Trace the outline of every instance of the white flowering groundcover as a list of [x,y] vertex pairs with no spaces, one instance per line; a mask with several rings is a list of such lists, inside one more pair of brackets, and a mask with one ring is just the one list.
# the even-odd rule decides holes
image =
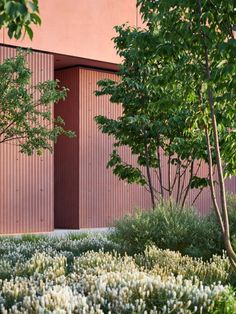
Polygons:
[[208,263],[182,256],[178,253],[159,250],[154,247],[147,248],[144,253],[133,257],[119,255],[116,251],[118,247],[104,236],[97,235],[80,239],[62,238],[58,239],[50,238],[29,239],[25,240],[5,238],[0,239],[0,313],[126,313],[213,313],[218,301],[223,295],[228,293],[229,288],[226,284],[230,273],[230,266],[227,257],[214,257],[212,261]]

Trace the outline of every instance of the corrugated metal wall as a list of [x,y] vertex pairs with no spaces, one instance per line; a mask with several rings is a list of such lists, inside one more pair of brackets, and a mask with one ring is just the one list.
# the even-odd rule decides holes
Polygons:
[[[97,87],[97,81],[105,78],[116,79],[116,75],[110,73],[78,68],[70,68],[68,69],[56,71],[56,76],[60,81],[62,85],[69,88],[69,92],[65,102],[60,102],[55,108],[55,115],[61,115],[65,121],[67,128],[75,131],[78,136],[74,139],[60,138],[55,146],[55,228],[75,228],[98,227],[108,226],[113,220],[122,216],[126,213],[133,211],[135,207],[150,207],[149,195],[140,186],[134,185],[128,185],[120,181],[112,174],[111,170],[106,169],[106,164],[112,149],[113,139],[99,132],[94,120],[94,116],[101,114],[108,114],[116,118],[121,112],[121,108],[110,104],[108,97],[97,97],[93,94]],[[121,153],[126,156],[127,161],[132,160],[128,150],[123,150]]]
[[[42,232],[53,230],[54,226],[53,217],[53,155],[46,151],[42,156],[33,156],[29,157],[20,153],[18,148],[12,141],[7,144],[0,144],[0,234],[15,233]],[[32,83],[33,84],[53,78],[53,56],[48,54],[35,52],[26,57],[33,74]],[[0,47],[0,63],[6,58],[15,56],[16,50],[12,48],[4,47]]]
[[62,86],[66,86],[69,90],[66,100],[61,102],[55,106],[55,115],[62,116],[65,122],[65,126],[76,132],[77,137],[73,139],[61,136],[58,140],[55,146],[54,171],[55,185],[55,228],[79,228],[79,173],[80,175],[79,166],[79,121],[79,68],[72,68],[67,70],[55,71],[55,77],[60,80]]
[[[112,118],[118,117],[121,113],[121,107],[110,103],[108,96],[96,97],[94,92],[97,88],[97,81],[106,78],[116,80],[117,76],[111,73],[82,68],[73,68],[59,71],[58,70],[56,75],[61,81],[62,85],[67,86],[70,90],[67,100],[56,107],[56,114],[60,114],[65,120],[67,127],[76,131],[78,137],[74,140],[63,138],[59,139],[55,152],[55,207],[56,227],[67,228],[88,228],[109,226],[115,219],[119,218],[125,214],[131,212],[136,208],[151,208],[150,196],[143,187],[135,185],[130,185],[118,180],[106,166],[110,154],[112,150],[113,138],[103,134],[99,130],[93,118],[97,115],[107,115]],[[211,199],[209,190],[205,190],[198,199],[195,205],[202,213],[206,213],[211,206]],[[135,159],[129,152],[128,148],[122,148],[120,152],[127,163],[134,163]],[[168,182],[165,156],[162,157],[162,164],[164,181]],[[236,192],[236,184],[235,178],[226,184],[229,191]],[[198,173],[199,176],[205,176],[208,170],[206,165],[202,165]],[[197,190],[192,190],[187,201],[190,205],[198,192]],[[176,170],[172,168],[172,177]],[[156,179],[154,179],[154,183],[158,186]]]
[[[94,116],[99,115],[108,115],[113,118],[118,117],[121,113],[121,107],[110,103],[108,96],[95,97],[94,92],[97,88],[97,81],[106,78],[116,80],[117,78],[115,74],[85,69],[80,69],[80,79],[79,83],[80,91],[80,106],[79,110],[80,126],[79,138],[80,144],[79,158],[80,170],[79,182],[80,196],[79,202],[80,214],[80,227],[100,227],[107,226],[116,219],[122,216],[126,213],[132,212],[135,207],[144,208],[149,208],[151,204],[149,195],[141,186],[126,184],[113,175],[111,169],[106,169],[106,164],[109,158],[112,148],[113,139],[101,133],[94,121]],[[133,161],[134,159],[127,149],[122,149],[121,153],[128,163]]]

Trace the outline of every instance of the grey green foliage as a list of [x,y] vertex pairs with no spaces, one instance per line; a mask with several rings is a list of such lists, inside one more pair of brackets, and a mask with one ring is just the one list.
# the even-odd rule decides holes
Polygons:
[[33,33],[31,26],[32,24],[39,25],[41,24],[41,20],[38,13],[39,13],[38,0],[0,0],[0,29],[4,27],[8,29],[8,35],[11,39],[13,37],[17,39],[21,37],[23,32],[28,34],[29,38],[32,39]]
[[7,59],[0,65],[0,143],[5,143],[12,141],[20,147],[20,151],[29,155],[34,153],[41,154],[45,149],[52,151],[54,143],[59,135],[74,136],[74,132],[63,130],[64,122],[62,118],[58,117],[53,120],[52,113],[52,104],[66,97],[67,89],[59,87],[59,82],[54,80],[50,80],[33,85],[31,80],[32,74],[27,64],[26,60],[27,54],[21,51],[19,51],[16,57]]
[[[220,228],[217,222],[214,212],[201,216],[192,208],[181,208],[168,202],[164,202],[156,207],[154,211],[137,211],[132,215],[127,215],[122,219],[115,222],[113,231],[111,234],[111,239],[120,245],[122,251],[126,251],[130,255],[144,251],[145,247],[149,245],[155,245],[159,248],[177,251],[192,257],[199,257],[204,260],[208,260],[215,254],[221,255],[224,248],[224,243]],[[234,247],[236,247],[236,196],[228,193],[227,200],[229,207],[230,226]]]
[[[118,247],[103,235],[83,235],[82,239],[71,239],[71,237],[53,238],[35,236],[25,236],[21,238],[0,238],[0,309],[2,313],[53,313],[57,312],[66,313],[98,313],[102,314],[151,313],[192,313],[205,314],[218,310],[229,307],[231,309],[235,307],[234,295],[230,288],[224,284],[229,284],[231,271],[229,261],[227,257],[214,256],[210,262],[204,262],[200,259],[194,259],[169,250],[160,250],[153,246],[149,247],[143,252],[134,257],[122,256],[114,250]],[[222,312],[230,314],[234,312]]]
[[[209,259],[214,254],[221,254],[224,246],[219,226],[213,213],[202,217],[198,215],[194,209],[190,208],[184,208],[182,209],[178,206],[167,203],[159,204],[153,211],[138,211],[132,215],[127,215],[122,219],[115,222],[114,226],[114,230],[111,234],[111,239],[119,244],[127,253],[132,255],[143,251],[147,245],[156,245],[158,248],[174,250],[193,257],[200,257],[204,259]],[[236,229],[232,230],[236,235]]]

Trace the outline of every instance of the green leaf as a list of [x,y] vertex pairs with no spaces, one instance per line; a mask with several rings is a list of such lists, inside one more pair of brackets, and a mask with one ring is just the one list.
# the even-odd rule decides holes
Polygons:
[[30,39],[32,40],[33,36],[33,32],[31,28],[29,26],[25,26],[25,29]]

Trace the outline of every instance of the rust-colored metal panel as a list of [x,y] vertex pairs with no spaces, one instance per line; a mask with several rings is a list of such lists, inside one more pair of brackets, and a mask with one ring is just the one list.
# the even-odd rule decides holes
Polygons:
[[62,116],[65,122],[65,127],[76,132],[77,137],[73,139],[61,136],[55,146],[54,164],[55,186],[55,228],[79,228],[79,135],[79,68],[72,68],[68,69],[57,71],[55,73],[56,78],[60,80],[62,86],[69,88],[68,96],[65,101],[62,101],[55,106],[55,115]]
[[[12,142],[8,144],[1,144],[0,155],[0,234],[5,234],[37,232],[44,232],[53,230],[54,226],[53,211],[53,155],[46,151],[42,156],[33,156],[29,157],[19,152],[19,148]],[[36,84],[42,81],[53,78],[53,57],[48,54],[34,52],[27,56],[28,63],[33,73],[32,84]],[[6,58],[15,56],[16,52],[15,48],[3,47],[0,46],[0,63]]]
[[[79,133],[80,149],[79,157],[80,165],[79,185],[80,195],[79,205],[80,211],[80,227],[101,227],[109,225],[112,221],[134,210],[135,207],[144,208],[151,208],[150,195],[146,192],[144,188],[136,185],[129,185],[117,179],[106,167],[107,161],[112,150],[112,138],[101,133],[98,129],[93,118],[97,115],[107,115],[114,118],[121,114],[121,107],[111,104],[108,97],[95,97],[94,92],[97,88],[97,81],[106,78],[112,79],[116,80],[116,75],[102,72],[85,69],[80,69],[80,109],[79,113],[80,121],[80,129]],[[212,207],[211,195],[209,189],[204,189],[193,205],[203,214],[207,213]],[[123,148],[120,153],[128,163],[135,163],[135,157],[131,156],[127,148]],[[230,192],[236,193],[236,178],[226,181],[226,189]],[[189,196],[186,201],[190,206],[199,192],[197,189],[190,190]],[[167,183],[167,161],[165,156],[163,156],[162,172],[164,181]],[[197,176],[204,177],[208,174],[208,169],[207,165],[201,164]],[[172,166],[172,178],[176,170]],[[154,179],[155,186],[158,187],[158,182]],[[190,174],[186,174],[186,181],[189,175]],[[195,164],[195,170],[199,166]]]
[[[107,96],[96,97],[94,92],[97,88],[97,81],[106,78],[116,80],[117,76],[112,73],[83,68],[73,68],[64,70],[56,71],[56,76],[70,91],[65,103],[61,102],[56,108],[56,113],[62,116],[65,120],[67,128],[72,129],[78,134],[76,139],[59,138],[55,151],[55,215],[56,227],[63,228],[88,228],[109,226],[113,221],[132,211],[136,208],[151,208],[150,196],[143,187],[136,185],[128,185],[113,175],[111,170],[105,167],[112,149],[113,139],[99,131],[94,120],[95,115],[106,115],[116,119],[121,113],[122,107],[112,104]],[[211,199],[209,190],[205,190],[198,199],[195,205],[203,215],[211,208]],[[135,163],[135,157],[131,155],[128,148],[121,148],[120,153],[127,163]],[[166,157],[162,154],[163,180],[168,183]],[[236,186],[235,178],[231,182],[227,181],[227,189],[235,193]],[[199,191],[191,190],[187,203],[191,204]],[[199,170],[198,175],[205,176],[208,170],[206,165],[202,165]],[[153,179],[154,185],[158,187],[157,179]],[[176,173],[173,166],[172,176]],[[186,183],[190,175],[186,174]]]
[[236,177],[232,177],[231,179],[227,179],[226,182],[226,190],[231,193],[236,194]]
[[[104,114],[115,118],[121,114],[121,107],[110,103],[108,96],[95,97],[94,92],[97,88],[97,81],[106,78],[116,80],[117,76],[114,74],[80,68],[80,80],[79,85],[80,89],[79,108],[79,117],[80,121],[79,138],[80,145],[79,154],[79,163],[80,167],[79,182],[79,188],[80,196],[79,200],[80,216],[80,228],[91,227],[103,227],[108,225],[125,214],[131,212],[136,208],[150,208],[150,198],[147,192],[140,186],[126,184],[113,175],[111,170],[105,167],[112,149],[113,139],[103,134],[99,131],[94,119],[96,115]],[[122,149],[121,153],[125,158],[127,162],[132,162],[134,159],[127,149]]]

